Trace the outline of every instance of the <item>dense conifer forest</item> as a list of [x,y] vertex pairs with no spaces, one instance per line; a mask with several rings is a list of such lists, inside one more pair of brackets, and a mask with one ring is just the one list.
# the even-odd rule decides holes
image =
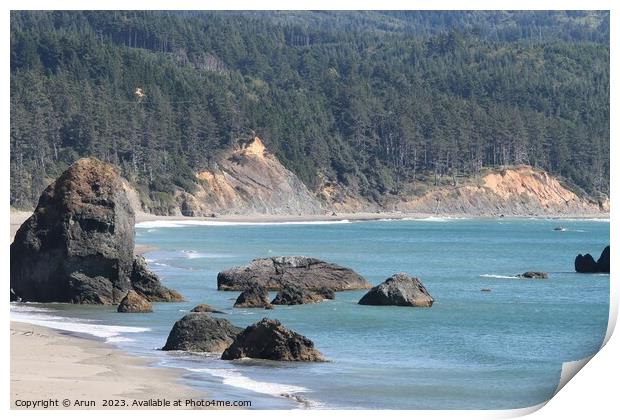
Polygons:
[[[371,199],[398,193],[408,182],[456,183],[489,167],[528,164],[551,172],[576,191],[594,196],[609,193],[609,14],[605,12],[139,12],[94,11],[11,12],[11,95],[10,100],[11,206],[31,209],[44,187],[78,157],[93,156],[114,163],[141,194],[156,202],[170,200],[175,190],[193,191],[196,172],[217,165],[218,153],[256,134],[272,152],[313,190],[327,179]],[[141,99],[134,93],[138,87],[145,93]]]

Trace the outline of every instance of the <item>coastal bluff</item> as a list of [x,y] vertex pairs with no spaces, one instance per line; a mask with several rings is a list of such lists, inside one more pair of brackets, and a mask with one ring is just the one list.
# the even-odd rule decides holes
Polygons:
[[325,287],[334,291],[369,289],[371,286],[369,282],[351,269],[310,257],[296,256],[280,256],[276,257],[253,259],[248,265],[234,268],[218,273],[217,278],[218,290],[244,290],[255,284],[261,285],[268,290],[281,290],[286,284],[293,284],[307,290],[317,290]]
[[161,301],[181,301],[183,296],[161,285],[157,276],[147,269],[143,260],[134,260],[135,217],[124,189],[121,177],[113,166],[92,158],[83,158],[75,162],[55,181],[44,190],[32,215],[19,228],[10,249],[10,285],[13,297],[26,301],[41,302],[61,302],[95,304],[118,304],[130,290],[135,290],[148,300]]

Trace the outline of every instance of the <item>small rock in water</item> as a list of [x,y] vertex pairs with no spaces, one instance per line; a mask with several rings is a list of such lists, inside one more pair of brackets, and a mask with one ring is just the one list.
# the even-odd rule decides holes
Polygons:
[[236,336],[242,329],[233,325],[227,320],[219,318],[215,318],[206,313],[190,313],[175,323],[162,350],[166,351],[175,350],[179,350],[197,352],[221,352],[232,343]]
[[565,228],[561,226],[557,226],[552,230],[557,231],[566,231],[566,228]]
[[193,308],[190,312],[209,313],[218,313],[222,314],[226,312],[224,312],[216,309],[207,304],[199,304]]
[[517,277],[521,278],[540,279],[547,279],[548,277],[548,273],[544,272],[537,272],[529,271],[522,274],[517,275]]
[[481,291],[484,292],[490,292],[493,291],[489,288],[482,288]]
[[269,303],[269,294],[266,288],[258,284],[252,284],[241,293],[238,297],[233,307],[240,308],[259,308],[272,309],[272,304]]
[[130,290],[122,300],[117,308],[117,312],[124,313],[147,313],[153,311],[152,304],[145,298],[143,296],[132,290]]
[[222,353],[222,360],[232,360],[247,357],[252,358],[285,361],[326,361],[325,357],[314,347],[314,343],[309,339],[284,327],[278,320],[264,319],[248,327],[236,336],[233,343]]
[[431,307],[435,301],[418,278],[410,276],[405,273],[397,273],[392,276],[382,283],[374,287],[365,295],[360,300],[357,304],[364,305],[388,305],[401,306],[424,307]]

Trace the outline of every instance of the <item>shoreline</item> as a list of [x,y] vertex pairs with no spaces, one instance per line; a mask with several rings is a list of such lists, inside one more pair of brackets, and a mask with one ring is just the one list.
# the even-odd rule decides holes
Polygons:
[[[146,401],[150,399],[165,399],[169,401],[191,399],[198,400],[207,399],[209,396],[181,383],[181,372],[175,369],[152,366],[152,360],[128,354],[113,346],[94,339],[62,332],[62,331],[23,322],[11,321],[10,331],[11,361],[10,383],[11,409],[33,409],[17,405],[28,401],[71,400],[70,407],[52,406],[48,408],[67,409],[143,409],[147,408],[158,409],[166,408],[175,409],[191,407],[132,406],[134,401]],[[103,407],[103,400],[125,400],[126,407]],[[75,404],[75,400],[94,401],[94,405],[80,407]]]
[[[267,214],[245,215],[220,215],[213,217],[163,216],[140,212],[136,212],[135,223],[158,221],[168,221],[173,222],[178,221],[189,222],[196,221],[243,223],[275,223],[298,222],[335,222],[347,220],[352,221],[368,221],[440,218],[471,219],[498,219],[500,216],[484,215],[473,215],[461,213],[434,213],[375,212],[339,213],[335,215],[322,214],[318,215],[271,215]],[[582,219],[610,219],[610,213],[597,213],[593,214],[560,214],[538,215],[506,215],[505,219],[555,219],[559,220]],[[10,240],[12,241],[16,232],[22,224],[32,213],[11,208],[10,215]],[[156,248],[136,243],[135,254],[142,254],[153,250]]]

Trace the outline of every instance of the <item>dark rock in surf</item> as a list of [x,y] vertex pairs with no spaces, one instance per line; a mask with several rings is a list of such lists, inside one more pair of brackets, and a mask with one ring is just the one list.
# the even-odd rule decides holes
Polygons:
[[239,359],[244,357],[284,361],[325,361],[325,357],[314,347],[314,343],[309,339],[293,331],[287,329],[277,320],[270,320],[266,318],[248,327],[235,337],[235,341],[222,353],[222,359],[227,360]]
[[548,273],[544,272],[537,272],[529,271],[522,274],[517,275],[517,277],[523,278],[534,279],[547,279],[548,277]]
[[582,273],[610,273],[610,246],[606,246],[601,255],[596,262],[590,254],[584,255],[580,254],[576,257],[575,262],[575,271]]
[[288,282],[307,290],[317,290],[323,286],[335,291],[364,289],[372,287],[364,278],[350,269],[313,258],[285,256],[286,257],[276,257],[256,259],[252,261],[247,265],[242,267],[235,267],[219,273],[217,277],[218,285],[218,290],[243,290],[252,284],[258,284],[270,290],[279,290]]
[[53,183],[45,189],[32,216],[24,222],[17,232],[10,249],[10,285],[16,295],[27,301],[108,304],[119,303],[129,290],[135,289],[147,298],[155,300],[178,300],[181,296],[162,286],[156,276],[149,271],[142,261],[134,261],[134,215],[119,175],[114,167],[93,158],[84,158],[74,163]]
[[390,305],[401,306],[424,307],[431,307],[435,301],[418,278],[410,276],[405,273],[397,273],[392,276],[382,283],[374,287],[365,295],[360,300],[357,304],[364,305]]
[[288,283],[283,286],[271,303],[273,305],[297,305],[311,303],[315,303],[323,301],[325,298],[317,293],[308,291],[294,284]]
[[226,312],[224,312],[216,309],[207,304],[199,304],[192,308],[190,312],[207,313],[215,313],[222,314]]
[[333,290],[326,287],[322,287],[317,290],[316,289],[316,293],[325,299],[332,300],[336,299],[335,298],[335,293]]
[[179,350],[197,352],[222,352],[232,343],[236,336],[242,329],[231,324],[228,320],[212,317],[206,313],[190,313],[175,323],[168,337],[165,346],[161,349],[166,351]]
[[147,313],[153,311],[152,304],[146,299],[135,291],[130,290],[118,306],[117,311],[123,313]]
[[242,308],[259,308],[272,309],[272,306],[269,302],[269,294],[266,288],[260,285],[256,284],[252,284],[239,295],[233,307]]

